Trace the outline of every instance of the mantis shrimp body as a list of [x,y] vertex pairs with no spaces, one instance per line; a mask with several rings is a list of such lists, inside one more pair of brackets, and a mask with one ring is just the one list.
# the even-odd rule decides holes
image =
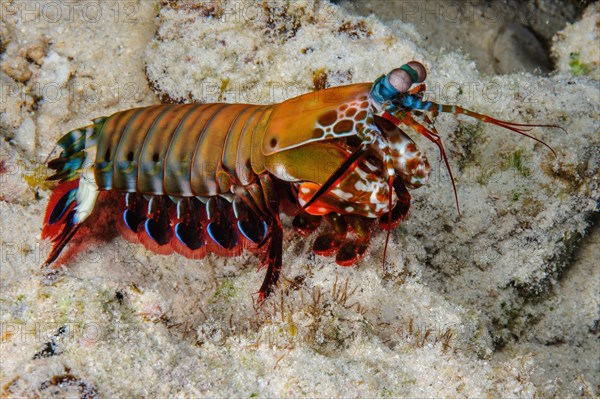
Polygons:
[[389,231],[407,215],[410,203],[409,190],[425,184],[429,174],[429,162],[399,125],[408,127],[436,143],[447,165],[447,159],[440,138],[431,122],[439,112],[463,114],[527,135],[524,128],[549,125],[522,125],[498,120],[454,106],[443,105],[423,100],[426,71],[422,64],[412,61],[371,83],[355,84],[313,92],[272,105],[226,104],[165,104],[127,110],[93,120],[92,125],[69,132],[57,142],[62,151],[48,166],[57,172],[49,178],[60,183],[51,196],[45,216],[42,237],[52,240],[53,248],[45,264],[52,264],[91,212],[100,193],[113,190],[123,194],[118,227],[123,236],[161,254],[176,252],[190,258],[199,259],[210,253],[233,257],[245,249],[257,253],[268,270],[258,294],[260,302],[270,294],[277,282],[282,264],[283,228],[279,217],[282,210],[294,217],[293,226],[305,235],[317,229],[324,218],[331,226],[314,241],[313,248],[318,255],[335,255],[338,265],[353,265],[366,251],[374,224]]

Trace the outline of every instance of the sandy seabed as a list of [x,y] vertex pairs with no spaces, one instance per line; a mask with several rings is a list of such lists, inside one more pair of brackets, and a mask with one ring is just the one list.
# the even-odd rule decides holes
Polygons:
[[[483,76],[466,51],[429,50],[413,25],[353,15],[327,1],[223,2],[93,1],[2,1],[0,22],[1,80],[0,146],[1,342],[0,392],[3,397],[298,397],[593,397],[599,393],[600,274],[597,262],[600,246],[598,220],[600,151],[599,5],[591,4],[580,20],[556,34],[552,46],[556,69],[546,76],[525,73]],[[385,272],[381,267],[385,234],[375,231],[368,254],[353,268],[340,268],[332,259],[312,255],[311,241],[286,228],[283,278],[273,296],[257,310],[254,304],[263,273],[252,254],[229,259],[210,256],[200,261],[157,255],[115,236],[111,226],[90,223],[74,240],[81,248],[58,270],[39,270],[50,244],[39,239],[44,210],[51,192],[43,162],[63,133],[88,124],[90,119],[122,110],[167,101],[275,102],[322,87],[369,81],[414,58],[427,66],[429,99],[456,104],[505,120],[526,123],[558,124],[565,129],[536,129],[531,132],[557,150],[556,158],[542,145],[505,130],[464,117],[442,116],[436,123],[451,158],[462,211],[458,217],[450,182],[433,145],[411,133],[432,161],[433,170],[429,185],[414,191],[410,217],[392,233]]]

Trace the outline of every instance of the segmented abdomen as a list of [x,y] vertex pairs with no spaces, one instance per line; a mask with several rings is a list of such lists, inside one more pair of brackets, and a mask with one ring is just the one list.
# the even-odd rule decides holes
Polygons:
[[159,105],[133,109],[116,113],[105,120],[97,137],[97,148],[94,170],[97,186],[102,190],[116,190],[122,192],[136,192],[152,195],[167,195],[181,197],[201,196],[207,197],[228,191],[232,184],[248,184],[255,175],[251,168],[251,152],[253,135],[269,106],[242,104],[218,104],[191,104]]

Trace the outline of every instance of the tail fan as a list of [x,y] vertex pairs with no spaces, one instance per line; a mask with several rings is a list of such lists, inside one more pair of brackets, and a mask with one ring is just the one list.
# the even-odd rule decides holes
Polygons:
[[54,244],[53,248],[46,261],[45,265],[52,263],[58,256],[67,243],[76,231],[78,226],[73,223],[76,205],[76,195],[79,185],[79,178],[68,182],[62,183],[56,188],[52,194],[45,214],[43,230],[41,235],[42,239],[50,239]]
[[96,137],[106,118],[98,118],[92,125],[69,132],[60,139],[56,145],[63,149],[59,156],[48,163],[49,168],[56,172],[47,179],[58,181],[59,184],[51,195],[45,214],[41,238],[51,240],[53,247],[43,266],[49,265],[54,262],[77,231],[83,221],[91,214],[98,196],[98,188],[94,178],[93,171],[86,167],[86,161],[92,162],[95,155],[91,150],[96,142]]

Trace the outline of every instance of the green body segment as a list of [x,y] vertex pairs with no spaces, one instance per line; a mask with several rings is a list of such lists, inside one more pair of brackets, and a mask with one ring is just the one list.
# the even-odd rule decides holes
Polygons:
[[182,107],[174,105],[162,107],[162,112],[153,123],[143,142],[138,165],[138,171],[137,188],[141,193],[148,194],[164,194],[164,172],[165,160],[167,156],[167,151],[175,130],[183,117],[189,111],[189,107]]
[[97,186],[106,190],[114,189],[113,180],[115,166],[114,161],[119,142],[123,134],[124,129],[133,115],[141,109],[137,108],[124,111],[115,114],[107,119],[103,125],[101,130],[98,136],[94,172]]
[[105,119],[95,138],[97,144],[94,171],[96,182],[100,190],[116,190],[122,192],[137,192],[149,195],[168,195],[182,197],[200,196],[207,197],[228,192],[232,185],[245,185],[253,180],[257,172],[264,171],[264,165],[257,165],[256,169],[248,168],[253,147],[262,145],[263,132],[257,130],[266,124],[264,112],[272,107],[243,104],[177,104],[173,105],[157,105],[118,112]]
[[222,164],[222,158],[225,151],[225,145],[227,138],[231,132],[231,127],[241,112],[250,106],[246,104],[222,104],[221,108],[213,114],[197,141],[192,163],[190,182],[196,195],[208,195],[213,196],[225,191],[229,191],[229,186],[220,188],[226,190],[220,191],[217,182],[217,176],[218,166]]
[[[190,107],[188,112],[182,118],[170,142],[166,158],[165,177],[163,182],[165,193],[169,195],[180,196],[193,196],[193,191],[190,182],[192,160],[199,140],[209,124],[212,117],[223,109],[224,104],[213,104],[209,105],[199,104],[195,104]],[[223,132],[224,136],[228,132]]]
[[[114,160],[114,170],[113,183],[115,187],[123,187],[129,192],[137,190],[136,186],[138,174],[138,161],[143,147],[139,142],[138,132],[148,132],[162,110],[163,107],[155,106],[146,110],[141,109],[131,117],[122,135],[117,148]],[[135,117],[143,113],[146,117],[142,118]]]
[[239,143],[243,134],[249,127],[249,122],[253,120],[258,115],[262,115],[262,111],[264,107],[256,105],[248,105],[237,117],[230,128],[223,149],[222,162],[217,171],[217,181],[219,185],[219,190],[224,191],[230,185],[237,174],[237,179],[242,182],[246,182],[251,178],[252,172],[250,164],[250,158],[248,154],[246,162],[241,158],[242,165],[238,166]]

